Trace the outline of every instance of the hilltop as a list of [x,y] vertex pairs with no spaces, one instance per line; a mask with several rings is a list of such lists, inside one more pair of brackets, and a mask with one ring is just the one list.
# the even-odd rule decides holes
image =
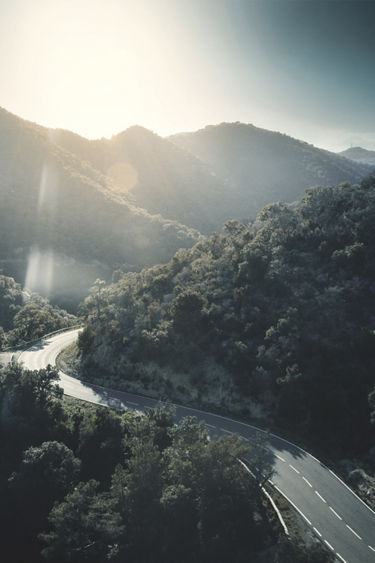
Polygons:
[[78,293],[78,299],[82,298],[95,278],[107,274],[117,267],[138,267],[167,261],[178,248],[190,246],[199,239],[199,233],[175,221],[153,215],[121,197],[116,191],[111,179],[103,174],[89,163],[53,142],[53,136],[49,130],[21,119],[0,109],[0,187],[2,198],[0,213],[0,261],[5,274],[14,275],[21,283],[27,278],[34,284],[31,289],[69,294],[75,299],[74,295]]
[[179,146],[192,153],[210,166],[218,178],[230,185],[232,193],[240,203],[239,207],[231,208],[233,217],[245,219],[254,218],[264,205],[273,201],[293,202],[302,198],[307,188],[317,185],[326,187],[345,182],[356,183],[372,170],[368,165],[352,162],[334,153],[313,146],[300,140],[295,139],[284,134],[259,128],[253,125],[236,122],[209,126],[195,132],[174,135],[168,138]]
[[338,154],[354,161],[371,165],[373,167],[375,167],[375,151],[368,150],[361,147],[351,147],[339,153]]

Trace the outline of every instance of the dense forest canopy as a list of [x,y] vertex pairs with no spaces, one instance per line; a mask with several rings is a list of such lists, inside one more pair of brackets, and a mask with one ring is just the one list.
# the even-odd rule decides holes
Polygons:
[[189,417],[177,425],[173,424],[173,413],[157,408],[142,416],[129,413],[120,414],[105,408],[61,401],[62,392],[56,384],[57,372],[49,368],[38,372],[23,371],[18,365],[10,365],[0,373],[0,524],[2,532],[1,556],[4,561],[38,563],[45,561],[80,563],[86,561],[93,563],[135,561],[139,563],[200,563],[256,560],[260,552],[267,552],[267,561],[274,563],[332,561],[332,556],[318,546],[306,547],[283,539],[266,508],[263,495],[256,481],[250,478],[237,459],[250,450],[235,438],[210,441],[204,426]]
[[370,420],[369,394],[374,389],[375,297],[374,277],[375,213],[375,179],[371,176],[359,185],[344,184],[333,188],[315,188],[308,190],[300,205],[294,207],[279,203],[266,205],[255,224],[247,226],[235,221],[228,222],[221,234],[216,233],[187,250],[180,250],[168,264],[119,277],[118,281],[107,287],[95,287],[82,307],[87,327],[80,339],[83,376],[129,389],[228,411],[243,416],[274,423],[320,444],[328,444],[333,455],[363,452],[373,443],[374,433]]

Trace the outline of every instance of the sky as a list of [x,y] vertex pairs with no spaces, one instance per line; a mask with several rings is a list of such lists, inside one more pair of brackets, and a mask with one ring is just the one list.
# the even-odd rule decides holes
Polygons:
[[193,131],[210,124],[239,121],[288,134],[321,147],[337,151],[353,146],[361,146],[375,151],[375,1],[316,0],[0,0],[0,107],[41,125],[69,129],[89,138],[109,137],[135,124],[141,125],[163,136],[182,131]]

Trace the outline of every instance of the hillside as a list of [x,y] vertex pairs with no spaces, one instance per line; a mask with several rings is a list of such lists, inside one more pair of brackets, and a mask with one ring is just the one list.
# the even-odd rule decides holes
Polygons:
[[233,413],[265,425],[272,424],[328,450],[330,456],[363,452],[373,444],[374,430],[370,420],[375,418],[375,392],[368,397],[375,387],[373,350],[375,330],[373,311],[375,307],[374,279],[375,219],[375,179],[371,178],[358,185],[310,189],[297,208],[279,204],[269,204],[261,213],[255,229],[231,220],[221,234],[215,234],[188,250],[181,251],[167,264],[126,276],[86,300],[83,309],[88,327],[80,339],[83,376],[114,388],[120,387],[133,391]]
[[197,229],[204,233],[209,233],[216,229],[220,229],[226,220],[232,217],[235,196],[222,181],[218,180],[207,165],[189,153],[143,127],[134,126],[109,139],[90,141],[68,131],[59,130],[51,131],[51,136],[56,144],[68,150],[82,160],[89,161],[92,166],[111,179],[112,189],[125,200],[146,209],[151,213],[157,213],[168,219],[173,219]]
[[361,163],[369,164],[370,166],[375,167],[375,151],[368,150],[361,147],[351,147],[339,153],[338,154],[354,161]]
[[372,170],[365,164],[354,163],[335,154],[318,148],[283,134],[266,130],[242,123],[223,123],[216,126],[208,126],[196,132],[173,135],[169,139],[182,148],[189,151],[209,165],[219,178],[228,183],[240,204],[234,211],[233,217],[242,219],[253,218],[268,203],[274,201],[292,202],[301,198],[307,188],[317,185],[324,186],[336,185],[343,182],[357,182]]
[[15,275],[18,282],[29,281],[33,289],[52,294],[64,292],[74,299],[82,298],[95,278],[123,265],[139,266],[167,261],[179,247],[191,246],[199,237],[198,233],[174,221],[166,220],[159,216],[154,216],[121,198],[112,187],[111,180],[92,167],[89,162],[84,161],[51,141],[51,135],[48,130],[20,119],[4,110],[0,110],[0,187],[2,198],[0,213],[0,264],[5,274]]

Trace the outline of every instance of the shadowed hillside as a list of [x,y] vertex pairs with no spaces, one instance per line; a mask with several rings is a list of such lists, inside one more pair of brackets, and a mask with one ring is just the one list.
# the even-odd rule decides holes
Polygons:
[[241,203],[233,212],[233,218],[254,218],[256,214],[266,204],[273,201],[291,202],[300,199],[304,194],[305,189],[315,185],[328,186],[347,181],[356,182],[370,172],[371,168],[364,164],[354,163],[335,154],[318,148],[280,133],[270,131],[241,123],[224,123],[216,126],[209,126],[194,133],[182,133],[169,137],[174,143],[190,152],[208,164],[220,179],[227,182],[232,188],[232,192]]
[[339,153],[338,154],[354,161],[361,163],[368,164],[373,167],[375,167],[375,151],[371,151],[360,147],[351,147]]
[[134,126],[109,139],[90,141],[68,131],[56,130],[51,132],[54,141],[79,157],[89,162],[111,180],[112,188],[124,199],[146,209],[151,213],[159,213],[165,218],[174,219],[205,233],[221,228],[225,221],[232,216],[232,209],[239,206],[240,202],[235,200],[235,196],[225,183],[215,177],[208,166],[193,155],[141,126]]
[[17,274],[17,280],[23,282],[25,278],[34,289],[54,293],[55,285],[63,284],[57,291],[69,290],[71,283],[81,283],[84,294],[98,274],[126,264],[136,266],[164,262],[179,248],[190,246],[200,237],[198,233],[174,221],[168,221],[159,216],[154,216],[121,198],[111,186],[111,180],[105,177],[88,163],[53,143],[48,130],[20,119],[4,110],[0,110],[0,183],[1,197],[0,220],[0,263],[4,273]]

